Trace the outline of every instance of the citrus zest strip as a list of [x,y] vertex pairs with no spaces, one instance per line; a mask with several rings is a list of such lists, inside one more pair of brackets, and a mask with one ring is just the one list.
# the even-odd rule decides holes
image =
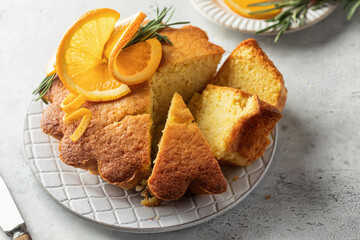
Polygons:
[[90,110],[86,108],[80,108],[86,101],[85,97],[81,95],[76,95],[72,93],[70,93],[63,101],[61,104],[61,108],[64,110],[65,114],[63,117],[63,121],[66,125],[70,125],[71,124],[75,121],[81,118],[83,118],[82,119],[79,125],[75,131],[70,137],[70,139],[74,142],[75,142],[84,134],[88,127],[90,123],[92,116],[92,114]]
[[64,112],[69,113],[73,112],[77,110],[87,101],[85,97],[82,95],[80,95],[76,96],[75,94],[71,93],[63,100],[63,101],[61,104],[61,108],[62,108]]

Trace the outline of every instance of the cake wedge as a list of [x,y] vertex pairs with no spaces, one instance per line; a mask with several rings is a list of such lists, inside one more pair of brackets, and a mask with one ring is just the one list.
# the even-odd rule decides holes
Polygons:
[[202,133],[207,140],[218,161],[224,165],[247,166],[264,154],[266,147],[270,142],[268,136],[278,121],[281,117],[280,111],[275,107],[259,99],[257,95],[253,95],[233,88],[216,86],[209,84],[201,95],[196,93],[188,105]]
[[187,190],[193,193],[221,193],[225,191],[227,184],[218,164],[208,144],[196,124],[192,115],[179,94],[175,93],[172,99],[163,135],[159,144],[159,148],[152,173],[148,181],[148,186],[152,195],[159,199],[169,201],[177,199],[184,195]]
[[229,56],[212,81],[211,84],[235,88],[252,94],[257,94],[260,99],[276,107],[281,111],[283,110],[287,97],[287,90],[284,85],[283,76],[254,39],[247,39],[238,45]]

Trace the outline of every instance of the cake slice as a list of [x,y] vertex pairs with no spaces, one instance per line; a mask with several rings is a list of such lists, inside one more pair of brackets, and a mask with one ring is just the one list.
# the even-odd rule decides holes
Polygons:
[[215,85],[231,87],[245,91],[251,94],[257,94],[260,99],[276,107],[281,111],[284,108],[287,96],[287,90],[284,85],[283,76],[274,65],[273,63],[263,51],[254,39],[248,39],[239,44],[233,51],[222,66],[211,83]]
[[193,193],[221,193],[225,191],[227,185],[219,166],[208,144],[202,135],[189,110],[186,106],[182,98],[179,94],[175,93],[172,101],[162,138],[159,144],[159,149],[151,176],[148,180],[148,186],[152,194],[157,198],[168,201],[177,199],[184,195],[188,188]]
[[240,166],[247,166],[253,161],[262,156],[267,146],[270,142],[268,136],[278,121],[281,117],[280,111],[275,107],[259,99],[257,95],[253,95],[233,88],[216,86],[209,84],[201,95],[196,93],[189,103],[189,107],[202,133],[208,142],[217,159],[222,164]]

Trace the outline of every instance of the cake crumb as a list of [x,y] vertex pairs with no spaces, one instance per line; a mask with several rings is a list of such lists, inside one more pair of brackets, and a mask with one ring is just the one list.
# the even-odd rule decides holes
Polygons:
[[147,185],[147,181],[146,179],[142,179],[139,184],[135,187],[135,191],[138,192],[140,192],[145,189]]
[[235,181],[239,179],[239,176],[237,176],[233,178],[233,181]]
[[161,202],[161,200],[153,196],[152,195],[149,190],[147,186],[143,191],[142,190],[141,196],[145,198],[141,201],[141,205],[142,204],[148,207],[151,207],[159,205]]
[[153,220],[154,219],[150,217],[149,220]]
[[266,200],[270,198],[271,196],[272,195],[267,195],[265,198]]

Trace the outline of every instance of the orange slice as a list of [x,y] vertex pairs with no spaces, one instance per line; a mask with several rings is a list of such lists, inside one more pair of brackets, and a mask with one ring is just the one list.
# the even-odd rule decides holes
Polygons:
[[260,19],[264,19],[271,18],[275,16],[281,12],[281,9],[279,9],[267,12],[253,14],[249,14],[252,12],[270,9],[274,7],[274,5],[268,6],[264,6],[248,7],[248,5],[257,3],[264,2],[264,0],[224,0],[224,1],[228,7],[238,14],[248,18]]
[[140,12],[119,22],[115,28],[104,50],[104,55],[108,60],[108,64],[109,70],[113,77],[119,81],[126,84],[131,85],[140,83],[148,79],[156,70],[161,61],[162,53],[162,48],[160,42],[155,38],[129,46],[129,47],[124,48],[126,45],[136,33],[138,31],[146,16],[144,13]]
[[113,78],[109,72],[107,64],[107,60],[103,58],[103,52],[105,45],[108,41],[114,28],[114,26],[121,14],[111,9],[103,8],[90,11],[81,16],[69,29],[64,36],[58,48],[56,59],[56,70],[62,82],[69,91],[77,95],[81,95],[90,101],[107,101],[119,98],[129,93],[131,89],[126,85],[121,83]]
[[56,59],[57,51],[55,51],[52,55],[47,65],[46,70],[46,76],[48,76],[52,75],[56,73]]
[[105,47],[104,51],[104,55],[106,59],[110,59],[110,56],[114,50],[114,54],[115,54],[121,51],[136,33],[140,27],[147,15],[142,12],[138,12],[138,13],[124,19],[118,22],[114,28],[114,29]]
[[139,42],[124,49],[117,54],[113,54],[113,51],[109,61],[109,69],[113,77],[119,81],[126,84],[131,85],[140,83],[145,81],[151,77],[159,66],[162,56],[162,47],[160,42],[156,38],[152,38],[143,42]]

